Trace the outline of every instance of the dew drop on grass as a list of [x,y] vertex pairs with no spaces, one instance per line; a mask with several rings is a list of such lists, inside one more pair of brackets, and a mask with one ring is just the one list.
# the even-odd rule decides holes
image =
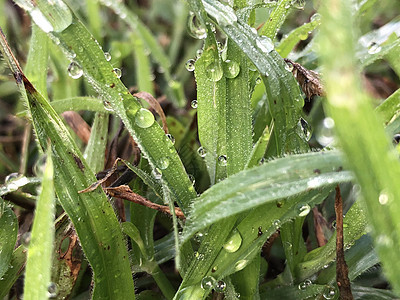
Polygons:
[[121,70],[119,68],[115,68],[114,67],[113,72],[117,78],[121,78],[122,74]]
[[288,72],[292,72],[294,67],[293,66],[291,63],[285,62],[285,68]]
[[71,78],[76,79],[80,78],[83,74],[83,71],[81,67],[78,63],[74,62],[71,62],[68,67],[68,73]]
[[157,164],[160,169],[163,170],[167,169],[169,165],[169,159],[165,157],[164,157],[160,159]]
[[222,293],[226,290],[226,283],[222,280],[220,280],[216,282],[214,286],[214,290],[217,292]]
[[110,61],[111,59],[112,58],[110,53],[109,52],[105,52],[104,54],[106,61]]
[[273,225],[275,229],[279,229],[281,226],[281,221],[277,219],[278,220],[275,220],[273,221]]
[[248,260],[242,259],[244,260],[240,260],[236,262],[235,267],[235,271],[239,271],[245,268],[245,267],[248,263]]
[[112,107],[109,101],[105,100],[103,100],[103,105],[105,110],[109,111],[113,111]]
[[324,299],[334,299],[336,295],[336,290],[335,288],[331,286],[327,286],[324,291],[323,294]]
[[223,247],[227,252],[231,252],[232,253],[237,251],[240,247],[242,243],[242,238],[239,232],[238,231],[234,231],[234,232],[227,240]]
[[298,287],[299,290],[306,290],[308,286],[309,286],[313,283],[308,279],[304,281],[299,284]]
[[388,194],[387,193],[383,191],[383,192],[380,193],[378,200],[381,205],[385,205],[389,203],[390,198]]
[[188,175],[190,182],[191,180],[192,185],[194,185],[196,180],[195,181],[195,177],[191,174]]
[[204,277],[201,281],[201,288],[205,290],[209,290],[212,289],[216,280],[211,276],[208,276]]
[[380,52],[382,48],[381,47],[380,45],[374,42],[372,43],[371,44],[368,49],[368,53],[371,54],[375,54]]
[[138,126],[142,128],[147,128],[154,124],[155,119],[153,114],[148,110],[144,108],[142,108],[136,113],[135,118],[135,122]]
[[198,105],[198,103],[196,99],[195,99],[191,101],[191,107],[194,109],[196,109]]
[[311,128],[307,121],[302,118],[301,117],[299,124],[300,122],[300,125],[305,136],[307,141],[310,140],[310,139],[312,135]]
[[28,247],[30,243],[31,239],[31,232],[25,232],[21,237],[21,244],[25,246],[26,247]]
[[274,50],[274,46],[272,42],[268,37],[264,36],[261,36],[256,38],[256,43],[259,48],[265,53],[267,54]]
[[258,77],[257,77],[255,82],[256,84],[260,84],[262,80],[260,76]]
[[10,173],[10,174],[6,176],[5,181],[5,183],[8,183],[19,177],[19,174],[17,173]]
[[311,207],[307,204],[299,204],[297,207],[297,212],[299,217],[303,217],[308,215],[311,209]]
[[175,140],[174,136],[170,134],[166,134],[167,138],[171,141],[172,144],[175,144]]
[[197,39],[205,39],[207,36],[207,32],[206,28],[202,25],[196,16],[193,12],[190,12],[190,14],[188,20],[188,28],[189,34],[193,37]]
[[316,13],[312,15],[310,19],[311,22],[320,22],[321,20],[321,15],[318,13]]
[[185,68],[189,71],[191,72],[195,70],[195,60],[193,59],[189,59],[185,64]]
[[57,297],[58,291],[58,287],[56,283],[52,282],[48,285],[48,297],[51,299],[55,299]]
[[198,49],[196,52],[196,58],[199,59],[203,53],[203,49]]
[[224,71],[225,77],[229,78],[233,78],[237,77],[240,71],[240,66],[237,62],[229,60],[226,60],[224,63]]
[[227,159],[226,155],[222,155],[218,157],[218,164],[221,166],[226,166],[227,164]]
[[308,37],[308,33],[301,33],[299,36],[300,40],[306,40]]
[[162,171],[160,169],[156,168],[152,170],[152,172],[155,179],[160,180],[162,176]]
[[316,138],[318,142],[319,143],[323,146],[327,146],[328,145],[334,141],[334,128],[335,124],[333,119],[329,117],[328,117],[323,120],[316,133]]
[[218,60],[208,65],[206,71],[210,79],[216,82],[217,81],[218,81],[222,78],[223,74],[223,70]]
[[305,6],[306,2],[305,0],[292,0],[291,5],[295,8],[303,10]]
[[206,156],[207,152],[206,148],[205,148],[201,146],[201,147],[198,148],[197,153],[203,158]]

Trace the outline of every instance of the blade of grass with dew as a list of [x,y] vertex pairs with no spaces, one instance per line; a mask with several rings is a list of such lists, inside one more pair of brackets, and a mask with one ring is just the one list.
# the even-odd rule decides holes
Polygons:
[[112,113],[105,109],[103,103],[100,99],[92,97],[72,97],[74,98],[69,98],[56,100],[51,102],[53,109],[59,114],[65,111],[78,111],[83,110],[99,112],[106,113]]
[[142,39],[138,37],[137,33],[133,33],[131,37],[131,42],[133,45],[134,50],[133,50],[135,62],[135,67],[137,82],[138,90],[141,91],[150,93],[151,95],[155,95],[151,71],[151,66],[150,61],[148,55],[146,55],[145,50]]
[[223,74],[222,64],[214,34],[208,24],[206,38],[203,52],[200,58],[195,62],[194,69],[197,86],[197,108],[198,130],[199,139],[202,148],[199,148],[199,153],[205,160],[210,177],[211,185],[219,180],[226,177],[226,171],[225,167],[218,163],[221,156],[226,160],[226,143],[226,79]]
[[247,163],[246,168],[250,168],[255,166],[259,164],[263,158],[269,141],[270,135],[270,131],[268,127],[269,126],[266,126],[262,134],[256,143],[253,148],[249,159]]
[[94,173],[96,173],[104,169],[105,151],[107,143],[107,139],[109,118],[109,114],[103,113],[96,113],[91,129],[91,132],[88,144],[83,155],[85,157],[88,164]]
[[321,24],[320,15],[317,13],[311,17],[310,23],[306,23],[299,27],[293,30],[285,37],[280,41],[279,46],[275,50],[283,57],[287,57],[289,54],[300,41],[308,38],[310,32],[314,30]]
[[25,247],[21,245],[13,251],[11,259],[8,263],[8,269],[5,274],[2,275],[0,282],[0,297],[3,299],[8,293],[14,284],[23,272],[26,269],[24,268],[26,261],[27,252]]
[[[111,107],[123,121],[126,127],[150,162],[153,167],[163,171],[162,178],[166,183],[181,209],[186,213],[190,200],[196,197],[196,193],[171,142],[157,123],[151,113],[147,110],[143,109],[137,99],[133,97],[119,79],[118,71],[113,69],[111,65],[106,59],[103,52],[92,36],[83,25],[61,1],[57,1],[51,8],[58,7],[59,13],[64,15],[63,21],[59,23],[51,17],[47,18],[54,23],[51,28],[45,28],[54,41],[61,47],[68,57],[82,68],[83,73],[90,83],[100,95],[107,106],[111,105]],[[65,20],[71,21],[67,26]]]
[[[312,251],[306,254],[302,262],[296,265],[296,277],[302,280],[308,278],[323,268],[323,266],[332,261],[336,258],[336,231],[329,240],[327,244]],[[346,214],[345,224],[343,229],[344,241],[344,247],[345,249],[353,245],[355,241],[359,239],[362,235],[366,234],[367,218],[364,211],[359,203],[354,203]]]
[[291,7],[291,0],[280,0],[276,7],[274,9],[271,13],[267,20],[259,31],[259,35],[264,35],[271,39],[273,41],[278,31],[281,27],[287,16]]
[[248,25],[238,20],[232,8],[228,6],[213,0],[203,0],[205,10],[216,20],[223,32],[236,43],[249,58],[257,68],[261,75],[266,87],[269,108],[274,121],[275,143],[274,155],[279,155],[286,152],[305,151],[309,148],[302,130],[298,129],[298,125],[301,115],[301,111],[304,104],[298,85],[291,73],[285,69],[285,63],[275,50],[270,38],[264,37],[260,37],[252,31]]
[[286,286],[276,289],[269,289],[265,288],[261,289],[261,293],[260,295],[261,299],[277,300],[286,299],[306,300],[309,299],[321,299],[317,296],[322,294],[326,288],[326,285],[322,285],[312,284],[303,290],[296,286]]
[[18,230],[18,222],[16,217],[13,211],[9,207],[5,206],[4,200],[2,198],[0,201],[0,255],[0,277],[1,279],[9,267],[9,264],[12,258],[13,252],[17,238]]
[[[384,272],[392,285],[395,291],[400,292],[400,280],[398,274],[400,270],[400,253],[392,250],[400,247],[400,224],[397,219],[400,214],[400,187],[397,182],[400,175],[400,165],[396,154],[385,133],[382,125],[375,114],[368,98],[362,91],[359,78],[357,78],[358,70],[355,59],[354,40],[353,32],[347,29],[353,28],[353,19],[349,2],[340,0],[331,0],[325,2],[321,11],[323,22],[319,40],[321,60],[324,66],[325,86],[328,99],[324,106],[329,115],[334,119],[337,134],[341,145],[348,158],[349,165],[354,171],[366,205],[367,216],[371,224],[377,252],[382,261]],[[332,48],[333,43],[336,47]]]
[[190,215],[187,219],[183,235],[183,241],[187,240],[196,232],[205,228],[213,223],[228,217],[271,201],[277,201],[306,192],[311,189],[323,187],[334,182],[342,182],[352,179],[352,175],[347,171],[341,171],[342,161],[341,155],[336,152],[328,152],[324,153],[311,153],[300,155],[295,155],[275,160],[260,166],[240,172],[215,185],[202,194],[199,200],[194,203]]
[[[38,93],[34,87],[24,75],[6,42],[4,35],[1,35],[1,49],[14,75],[23,95],[27,98],[36,134],[42,149],[46,149],[51,142],[51,146],[54,166],[55,189],[60,202],[74,224],[77,233],[86,256],[92,267],[94,275],[94,285],[93,298],[100,299],[113,297],[134,298],[134,288],[128,261],[128,255],[118,221],[111,206],[102,190],[98,189],[91,193],[79,194],[78,192],[88,186],[95,181],[95,177],[68,132],[66,127],[47,101]],[[114,229],[112,232],[108,230],[110,225]],[[110,273],[118,275],[109,277]]]
[[51,286],[51,271],[54,235],[55,200],[53,180],[53,165],[49,150],[42,181],[41,192],[38,200],[36,206],[30,241],[28,249],[27,261],[24,284],[24,299],[47,299],[54,296],[55,292]]

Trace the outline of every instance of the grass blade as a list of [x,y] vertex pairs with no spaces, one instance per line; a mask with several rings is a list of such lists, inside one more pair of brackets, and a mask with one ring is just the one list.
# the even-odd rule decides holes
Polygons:
[[29,244],[27,262],[25,275],[24,296],[25,299],[47,299],[55,296],[53,291],[49,290],[51,282],[51,271],[54,235],[55,200],[53,180],[53,164],[50,156],[48,156],[42,182],[42,189],[36,206],[34,220],[31,235],[31,240]]
[[0,250],[1,248],[0,255],[0,277],[1,279],[9,267],[9,263],[12,258],[14,247],[17,239],[18,229],[18,222],[16,217],[13,211],[8,207],[3,208],[2,205],[4,205],[3,199],[1,199],[0,205]]

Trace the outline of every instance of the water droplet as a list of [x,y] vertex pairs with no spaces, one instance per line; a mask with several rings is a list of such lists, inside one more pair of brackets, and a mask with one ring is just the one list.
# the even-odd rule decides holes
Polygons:
[[196,184],[195,183],[195,177],[191,174],[188,175],[190,182],[191,180],[192,185]]
[[203,158],[206,156],[207,152],[207,150],[203,147],[199,147],[197,151],[198,154]]
[[169,159],[165,157],[161,158],[158,162],[158,164],[157,164],[160,169],[163,170],[167,169],[169,165]]
[[262,80],[260,76],[259,75],[256,79],[255,83],[258,84],[260,84]]
[[189,34],[193,37],[197,39],[205,39],[207,36],[207,32],[206,28],[202,25],[196,16],[193,12],[190,12],[189,18],[188,21],[188,28]]
[[185,68],[189,71],[191,72],[195,70],[195,60],[193,59],[189,59],[185,64]]
[[162,176],[162,171],[160,169],[156,168],[152,170],[152,172],[155,179],[160,180]]
[[112,58],[110,53],[109,52],[105,52],[104,54],[106,61],[110,61],[111,59]]
[[121,78],[122,74],[121,69],[117,68],[114,68],[113,71],[114,75],[118,78]]
[[312,15],[310,19],[311,22],[321,22],[321,15],[318,13],[316,13]]
[[256,44],[263,52],[267,54],[274,50],[274,46],[270,38],[269,38],[265,36],[261,36],[257,38],[256,39]]
[[384,205],[388,204],[390,199],[389,195],[385,192],[381,192],[378,199],[380,204],[383,205]]
[[191,107],[194,109],[196,109],[198,105],[198,103],[196,99],[195,99],[191,101]]
[[171,141],[172,144],[175,144],[175,140],[174,136],[170,134],[166,134],[167,138]]
[[310,139],[312,135],[311,128],[307,121],[302,118],[301,118],[299,122],[303,132],[305,136],[307,141],[310,140]]
[[200,243],[204,238],[204,234],[201,232],[197,232],[194,237],[196,241]]
[[203,53],[203,49],[198,49],[196,52],[196,58],[199,59]]
[[215,81],[219,81],[222,78],[223,74],[223,70],[219,61],[217,60],[207,66],[207,70],[206,71],[211,80]]
[[195,250],[194,255],[197,260],[203,260],[204,258],[204,254],[202,254],[197,251],[196,252]]
[[281,226],[281,221],[279,220],[274,220],[273,223],[273,227],[274,225],[275,229],[279,229]]
[[298,289],[302,290],[306,290],[308,286],[310,286],[312,284],[311,280],[308,279],[302,282],[298,285]]
[[289,2],[287,2],[284,7],[286,8],[284,9],[289,9],[291,7],[291,3]]
[[109,101],[105,100],[103,100],[103,105],[105,109],[105,110],[109,111],[113,111],[112,107]]
[[303,10],[305,6],[306,2],[305,0],[293,0],[291,3],[291,4],[294,8]]
[[242,259],[244,260],[240,260],[236,262],[235,267],[235,271],[239,271],[243,269],[248,264],[248,260]]
[[288,72],[292,72],[294,68],[292,64],[288,62],[285,62],[285,68]]
[[143,128],[147,128],[151,126],[154,122],[155,120],[154,115],[148,110],[144,108],[142,108],[136,113],[135,120],[136,124],[140,127]]
[[224,71],[225,77],[230,78],[236,78],[240,71],[240,66],[237,62],[229,60],[226,60],[224,63]]
[[303,33],[299,34],[300,41],[301,40],[306,40],[308,37],[308,33]]
[[71,62],[68,67],[68,73],[71,78],[76,79],[80,78],[83,74],[83,71],[80,65],[75,62]]
[[28,247],[31,240],[31,232],[25,232],[21,237],[21,244],[25,246],[26,247]]
[[5,183],[8,183],[19,177],[19,174],[17,173],[10,173],[10,174],[6,176],[5,181]]
[[374,54],[379,53],[382,49],[380,45],[374,42],[372,43],[371,44],[368,49],[368,53],[370,54]]
[[226,166],[227,164],[227,159],[226,155],[222,155],[218,157],[218,164],[221,166]]
[[336,295],[336,290],[335,288],[331,286],[327,286],[324,290],[323,295],[324,299],[334,299]]
[[220,53],[224,50],[224,46],[221,42],[217,42],[217,48]]
[[328,117],[323,120],[316,133],[316,138],[318,142],[319,143],[323,146],[327,146],[328,145],[334,141],[334,128],[335,124],[333,119],[329,117]]
[[223,293],[226,289],[226,283],[222,280],[218,280],[220,281],[216,282],[214,287],[215,291],[220,292],[218,293]]
[[58,287],[56,283],[52,282],[48,285],[48,297],[51,299],[53,299],[57,297],[58,291]]
[[208,290],[213,288],[215,281],[215,279],[211,276],[208,276],[204,277],[201,281],[201,288],[205,290]]
[[307,216],[309,213],[311,209],[311,207],[307,204],[299,204],[297,207],[298,216],[301,217]]
[[337,225],[336,220],[334,220],[331,225],[333,229],[337,229],[336,228]]
[[232,253],[237,251],[240,247],[242,243],[242,238],[239,232],[238,231],[234,231],[234,233],[228,238],[226,243],[223,246],[223,247],[227,252],[231,252]]

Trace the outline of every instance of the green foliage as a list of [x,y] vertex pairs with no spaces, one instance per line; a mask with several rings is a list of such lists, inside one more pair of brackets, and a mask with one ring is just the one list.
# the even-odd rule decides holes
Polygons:
[[[277,1],[217,0],[164,1],[52,0],[14,0],[31,18],[32,26],[18,17],[16,8],[0,0],[1,51],[14,77],[10,77],[4,63],[0,65],[0,173],[5,182],[0,188],[0,298],[44,299],[52,296],[74,299],[216,299],[335,299],[341,298],[336,277],[337,232],[334,224],[335,187],[340,186],[344,208],[343,241],[354,299],[395,299],[400,292],[400,258],[398,254],[400,235],[399,147],[394,144],[400,132],[399,101],[400,49],[398,7],[388,2],[331,0],[327,1],[281,0]],[[147,92],[158,101],[167,116],[166,121],[158,106],[135,97],[135,92]],[[25,284],[14,284],[23,273]],[[154,209],[171,212],[168,216]],[[380,290],[369,286],[388,286]],[[18,90],[9,82],[15,79]],[[29,216],[34,214],[32,229]]]

